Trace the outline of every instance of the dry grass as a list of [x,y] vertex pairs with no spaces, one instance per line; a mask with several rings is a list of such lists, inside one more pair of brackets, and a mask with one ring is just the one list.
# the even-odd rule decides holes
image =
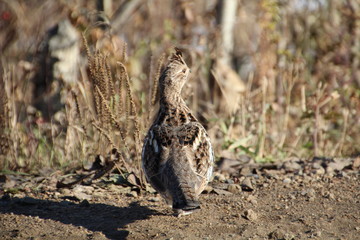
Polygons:
[[10,121],[9,114],[8,104],[7,93],[6,95],[4,80],[1,80],[0,85],[0,155],[7,155],[10,147],[11,140],[8,132],[9,126],[9,119]]
[[[186,59],[192,70],[192,76],[183,93],[191,109],[208,128],[218,157],[229,156],[236,158],[243,153],[258,161],[279,161],[291,157],[308,158],[321,155],[332,156],[359,155],[360,127],[360,76],[359,45],[360,39],[358,5],[355,1],[339,1],[313,9],[301,10],[291,7],[295,0],[285,4],[270,0],[263,0],[255,3],[244,3],[239,9],[236,30],[233,57],[233,66],[225,66],[218,63],[221,47],[215,9],[199,1],[193,1],[193,5],[180,5],[175,8],[169,3],[163,4],[164,11],[158,12],[158,1],[152,1],[141,7],[128,18],[129,24],[122,24],[121,37],[117,34],[119,29],[98,29],[92,20],[93,12],[84,13],[79,7],[93,8],[93,4],[77,1],[70,5],[43,2],[34,21],[27,21],[20,10],[16,10],[17,20],[12,23],[19,36],[1,57],[0,102],[0,165],[2,169],[28,171],[35,171],[44,167],[71,169],[93,160],[99,154],[105,156],[115,147],[121,154],[118,169],[123,172],[133,172],[140,177],[140,155],[144,135],[156,110],[157,81],[166,58],[164,53],[168,54],[174,45],[184,48]],[[34,80],[43,67],[35,61],[39,53],[32,48],[24,48],[26,38],[38,47],[49,25],[39,24],[47,11],[56,19],[68,14],[78,30],[85,33],[83,55],[87,57],[87,68],[83,63],[79,67],[81,75],[75,84],[65,84],[58,80],[63,107],[46,119],[41,108],[35,108]],[[30,12],[38,6],[14,1],[21,11]],[[26,60],[29,54],[34,61]]]

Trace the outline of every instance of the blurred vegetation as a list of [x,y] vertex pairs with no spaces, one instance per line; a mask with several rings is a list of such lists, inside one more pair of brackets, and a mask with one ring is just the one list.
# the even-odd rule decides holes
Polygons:
[[[191,78],[182,93],[190,107],[207,128],[211,137],[217,157],[238,158],[244,154],[259,162],[280,161],[293,157],[307,159],[313,156],[345,156],[360,155],[360,8],[358,0],[318,1],[272,0],[238,1],[233,29],[233,50],[229,53],[224,52],[221,30],[226,22],[221,22],[225,2],[220,0],[166,1],[159,0],[105,1],[113,4],[100,13],[97,1],[0,0],[0,49],[1,53],[0,80],[0,169],[33,172],[45,167],[64,170],[74,168],[93,161],[97,155],[106,156],[115,146],[121,153],[119,170],[140,174],[140,160],[142,140],[156,111],[156,81],[162,66],[166,61],[164,54],[169,54],[175,45],[181,48],[192,71]],[[53,74],[51,35],[55,25],[67,18],[78,34],[76,47],[80,50],[76,76],[70,82],[62,75]],[[228,54],[229,62],[222,61],[224,54]],[[81,34],[88,43],[84,44]]]

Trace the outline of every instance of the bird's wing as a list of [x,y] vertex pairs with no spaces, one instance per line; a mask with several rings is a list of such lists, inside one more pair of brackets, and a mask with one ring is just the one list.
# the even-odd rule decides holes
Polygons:
[[160,175],[165,156],[168,151],[163,146],[163,142],[167,140],[161,138],[159,134],[160,127],[155,126],[149,129],[148,135],[145,137],[142,153],[142,161],[143,169],[145,173],[147,180],[150,181],[154,188],[158,191],[163,192],[166,190],[163,180]]
[[188,158],[190,162],[192,167],[196,174],[207,181],[209,181],[212,173],[212,169],[214,160],[214,155],[209,136],[204,128],[200,123],[196,122],[191,122],[181,126],[176,129],[176,133],[177,139],[182,147]]

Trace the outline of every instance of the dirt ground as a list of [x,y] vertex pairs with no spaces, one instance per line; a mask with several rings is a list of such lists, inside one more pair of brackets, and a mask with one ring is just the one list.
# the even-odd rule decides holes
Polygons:
[[101,180],[90,186],[78,185],[71,189],[57,189],[54,185],[54,180],[45,177],[2,175],[2,186],[0,192],[0,239],[160,239],[323,239],[360,239],[360,175],[358,170],[346,170],[327,174],[322,171],[311,171],[302,174],[276,169],[254,171],[246,178],[233,178],[228,180],[221,174],[217,174],[208,191],[201,196],[202,209],[189,216],[176,217],[172,215],[172,211],[158,195],[128,186],[114,184]]

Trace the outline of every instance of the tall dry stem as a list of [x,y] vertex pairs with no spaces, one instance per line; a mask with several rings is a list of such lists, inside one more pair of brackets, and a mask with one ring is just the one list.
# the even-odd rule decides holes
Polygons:
[[262,110],[261,119],[259,123],[259,142],[258,157],[263,158],[264,156],[265,149],[265,145],[267,129],[267,123],[266,114],[267,110],[266,101],[267,92],[268,84],[268,79],[265,77],[263,77],[262,86]]

